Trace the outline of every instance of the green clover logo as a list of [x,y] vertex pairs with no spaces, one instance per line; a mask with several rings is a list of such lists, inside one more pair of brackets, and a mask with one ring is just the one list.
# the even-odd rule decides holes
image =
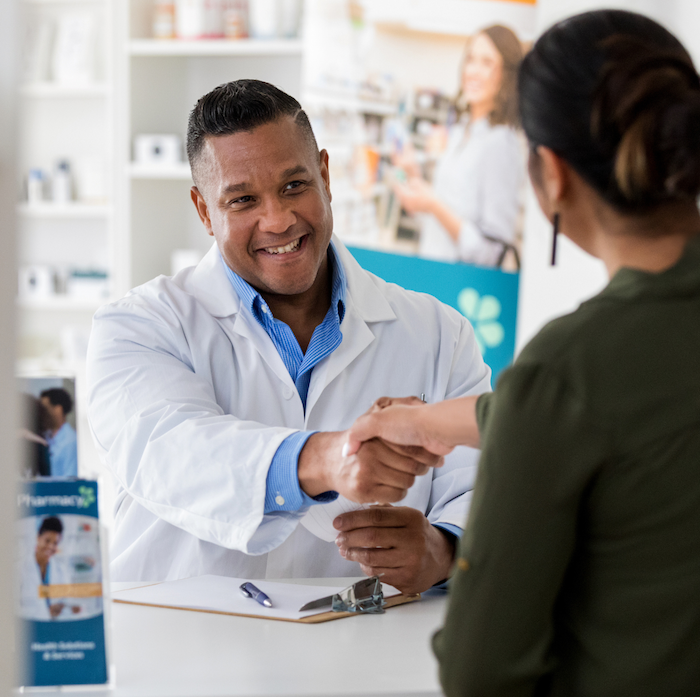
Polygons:
[[457,302],[458,308],[465,317],[470,320],[475,332],[476,341],[483,356],[489,348],[496,348],[503,342],[505,334],[504,329],[498,319],[501,313],[501,303],[496,297],[489,295],[481,296],[474,288],[465,288],[459,294]]
[[87,508],[91,506],[96,500],[94,489],[90,487],[85,486],[81,486],[78,491],[80,496],[82,497],[82,508]]

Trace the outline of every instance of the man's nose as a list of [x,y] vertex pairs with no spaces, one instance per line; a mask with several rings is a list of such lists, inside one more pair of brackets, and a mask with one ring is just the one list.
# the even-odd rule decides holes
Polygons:
[[277,199],[267,201],[262,209],[258,224],[260,231],[279,234],[283,233],[296,223],[296,216],[287,202]]

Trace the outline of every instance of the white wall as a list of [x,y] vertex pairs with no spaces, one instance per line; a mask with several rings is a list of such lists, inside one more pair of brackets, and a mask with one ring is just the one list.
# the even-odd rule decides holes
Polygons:
[[15,349],[14,336],[14,298],[16,285],[15,256],[15,231],[14,212],[16,185],[14,150],[15,61],[14,57],[17,28],[16,20],[17,0],[3,0],[0,13],[0,284],[0,442],[3,446],[0,461],[0,571],[0,691],[0,695],[9,695],[14,681],[13,628],[13,575],[7,571],[14,569],[12,539],[15,508],[13,492],[19,469],[16,460],[15,395],[13,374]]
[[[602,263],[586,254],[564,239],[560,243],[557,266],[553,268],[549,266],[551,243],[551,227],[537,207],[534,194],[528,195],[523,250],[523,271],[521,277],[518,324],[517,351],[549,320],[574,310],[582,300],[589,298],[603,288],[608,280]],[[585,11],[603,8],[619,8],[646,14],[676,33],[682,41],[687,41],[688,48],[695,54],[696,62],[700,63],[700,2],[696,0],[637,0],[596,2],[591,0],[538,0],[538,28],[540,32],[562,18]]]

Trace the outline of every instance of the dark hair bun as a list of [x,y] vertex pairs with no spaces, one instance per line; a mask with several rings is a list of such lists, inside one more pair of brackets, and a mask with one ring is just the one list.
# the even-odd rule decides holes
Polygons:
[[547,146],[564,158],[608,203],[623,211],[634,212],[666,202],[695,199],[700,193],[700,80],[689,55],[680,42],[662,26],[643,15],[617,10],[597,10],[564,20],[545,32],[522,62],[519,78],[520,104],[522,125],[531,144]]
[[695,198],[700,192],[700,81],[687,54],[677,51],[661,50],[628,36],[615,36],[605,42],[608,55],[592,110],[592,130],[603,146],[616,143],[614,158],[614,178],[620,195],[631,205],[649,204],[677,198]]

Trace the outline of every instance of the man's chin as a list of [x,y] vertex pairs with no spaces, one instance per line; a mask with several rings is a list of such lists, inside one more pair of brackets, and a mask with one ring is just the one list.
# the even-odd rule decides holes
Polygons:
[[290,297],[305,294],[313,285],[313,281],[307,283],[299,282],[299,279],[291,279],[288,281],[284,281],[270,282],[262,292],[270,295]]

